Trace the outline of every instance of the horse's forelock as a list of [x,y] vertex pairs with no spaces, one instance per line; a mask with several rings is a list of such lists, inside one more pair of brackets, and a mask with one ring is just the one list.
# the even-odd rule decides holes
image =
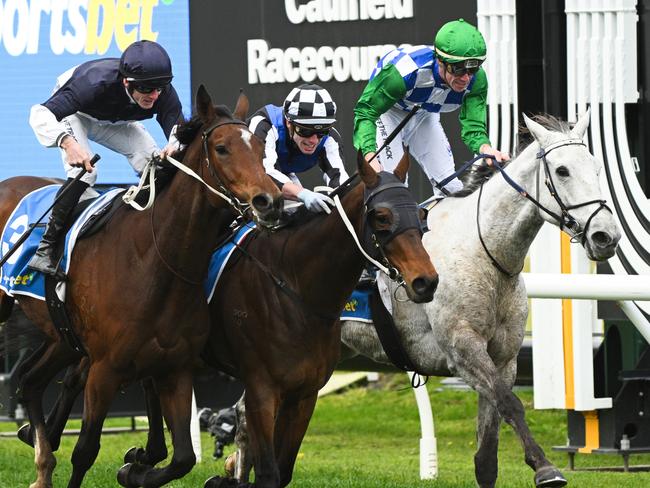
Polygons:
[[[204,123],[196,113],[192,118],[180,123],[177,128],[176,135],[179,142],[184,145],[189,145],[196,137],[200,129]],[[233,115],[230,109],[224,105],[214,105],[214,111],[217,118],[222,118],[233,119]]]

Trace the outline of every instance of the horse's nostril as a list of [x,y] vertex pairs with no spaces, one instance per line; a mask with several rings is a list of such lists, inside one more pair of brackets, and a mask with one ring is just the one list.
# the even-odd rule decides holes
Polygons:
[[594,243],[600,247],[607,247],[612,243],[612,239],[608,233],[600,231],[597,231],[592,234],[591,238]]
[[252,200],[252,204],[255,209],[260,212],[264,212],[269,210],[273,206],[273,201],[270,195],[266,193],[262,193],[264,194],[259,194],[254,196]]
[[425,277],[419,277],[413,280],[412,287],[415,292],[419,295],[423,295],[433,293],[437,287],[438,283],[438,279],[437,275],[434,279],[430,279]]

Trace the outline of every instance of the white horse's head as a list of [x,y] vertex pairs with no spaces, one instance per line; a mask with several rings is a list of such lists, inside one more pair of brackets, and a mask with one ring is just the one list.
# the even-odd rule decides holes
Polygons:
[[543,211],[539,212],[545,220],[559,226],[583,245],[589,258],[595,260],[604,260],[614,255],[621,234],[614,217],[602,198],[599,180],[599,174],[603,167],[602,162],[595,158],[582,141],[589,124],[589,110],[579,118],[572,130],[566,132],[550,130],[524,115],[524,121],[540,148],[538,155],[540,166],[537,197],[541,205],[555,214],[555,217]]

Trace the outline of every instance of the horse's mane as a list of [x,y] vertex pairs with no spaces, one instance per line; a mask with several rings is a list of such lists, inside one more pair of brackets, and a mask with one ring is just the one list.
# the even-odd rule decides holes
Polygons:
[[[189,145],[196,137],[200,129],[204,124],[198,114],[194,114],[189,120],[185,120],[177,125],[176,136],[179,141],[186,148],[174,154],[174,157],[179,160],[182,160]],[[215,105],[214,107],[216,118],[222,118],[233,119],[233,115],[230,109],[224,105]]]
[[[465,187],[449,196],[458,198],[467,196],[475,192],[481,185],[492,177],[498,171],[492,167],[481,164],[474,164],[466,174],[461,177]],[[571,131],[571,126],[568,122],[548,114],[536,114],[530,118],[550,130],[567,134]],[[500,164],[503,168],[507,167],[517,155],[521,153],[525,148],[531,144],[533,140],[529,130],[525,125],[520,125],[518,133],[518,143],[512,159],[506,163]]]

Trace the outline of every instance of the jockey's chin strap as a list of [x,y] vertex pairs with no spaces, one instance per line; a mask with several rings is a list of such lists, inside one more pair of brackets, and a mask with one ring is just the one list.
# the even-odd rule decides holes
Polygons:
[[[214,169],[213,164],[210,163],[207,145],[207,140],[211,132],[218,127],[225,125],[237,124],[246,126],[245,122],[237,120],[230,120],[223,122],[217,123],[211,126],[202,133],[202,142],[205,158],[205,163],[211,175],[218,183],[217,189],[211,186],[203,178],[190,168],[181,162],[168,155],[166,160],[181,171],[195,179],[205,186],[209,191],[218,196],[228,203],[239,215],[244,216],[249,207],[247,203],[242,203],[231,191],[226,188]],[[152,207],[155,197],[155,189],[154,180],[156,161],[153,157],[147,164],[144,169],[138,186],[133,186],[129,188],[123,197],[124,202],[136,209],[141,211]],[[140,191],[147,186],[148,179],[150,192],[148,202],[143,206],[139,205],[134,199]]]

